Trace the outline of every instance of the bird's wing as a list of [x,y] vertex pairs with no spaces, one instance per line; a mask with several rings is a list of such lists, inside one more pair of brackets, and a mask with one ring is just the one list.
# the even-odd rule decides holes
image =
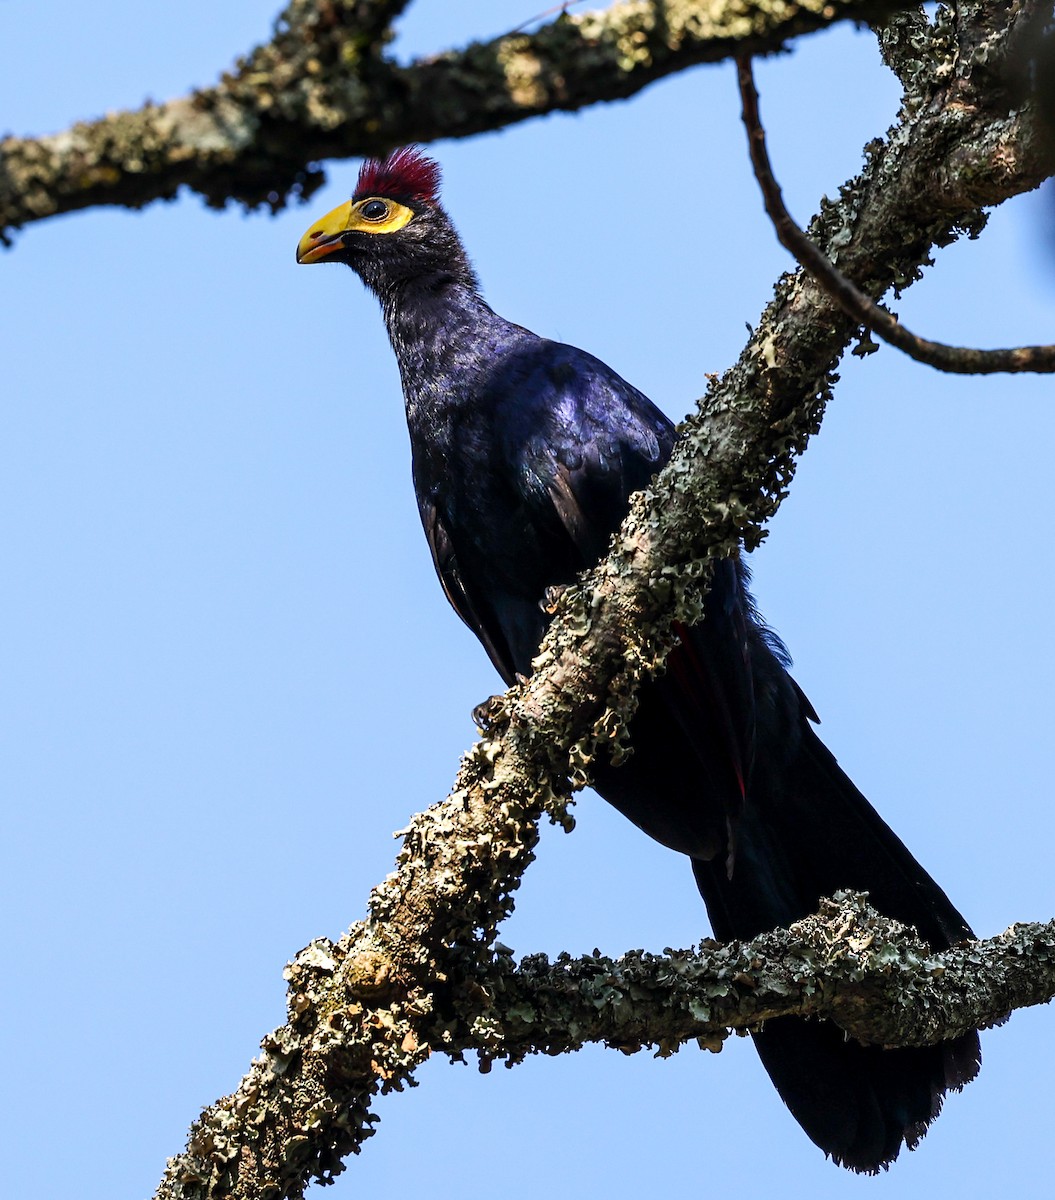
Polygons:
[[626,514],[628,495],[643,488],[668,459],[676,439],[673,424],[651,401],[591,355],[567,346],[545,343],[547,350],[526,382],[527,403],[518,419],[505,423],[516,443],[506,452],[517,459],[517,470],[526,493],[532,496],[537,522],[559,540],[569,541],[577,553],[577,570],[594,564],[606,551],[608,542]]
[[426,536],[438,577],[448,601],[463,621],[477,636],[502,678],[510,685],[515,675],[515,667],[509,646],[482,595],[474,598],[472,586],[460,568],[450,532],[436,503],[429,501],[422,505],[421,516]]
[[[674,427],[649,400],[591,356],[576,351],[573,360],[554,354],[546,365],[546,389],[533,389],[546,395],[533,436],[526,441],[527,475],[543,483],[553,528],[550,537],[573,542],[583,566],[592,564],[606,551],[609,539],[624,517],[630,492],[643,488],[671,454],[675,438]],[[672,651],[660,690],[672,719],[692,737],[711,788],[723,793],[731,852],[735,826],[745,800],[753,766],[756,726],[754,659],[767,652],[746,591],[744,569],[732,559],[718,565],[705,608],[705,620],[695,627],[677,626],[680,644]]]

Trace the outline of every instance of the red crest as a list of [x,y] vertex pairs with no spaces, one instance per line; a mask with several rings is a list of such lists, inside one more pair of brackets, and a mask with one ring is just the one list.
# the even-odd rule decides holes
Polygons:
[[422,153],[417,147],[411,146],[396,150],[383,159],[370,159],[365,161],[360,171],[355,191],[352,198],[353,202],[368,196],[381,196],[396,200],[409,200],[432,204],[437,202],[441,176],[439,164]]

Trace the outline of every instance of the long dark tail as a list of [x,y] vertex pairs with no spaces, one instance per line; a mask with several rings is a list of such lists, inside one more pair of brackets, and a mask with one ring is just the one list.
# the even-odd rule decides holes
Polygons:
[[[747,808],[739,824],[731,875],[722,856],[693,862],[697,882],[706,903],[715,935],[723,940],[750,938],[816,911],[819,899],[845,887],[868,892],[875,909],[915,928],[935,950],[974,936],[962,916],[843,772],[806,722],[794,761],[784,768],[778,796],[759,795]],[[855,1171],[874,1173],[895,1160],[903,1144],[914,1147],[940,1110],[944,1095],[973,1080],[981,1064],[978,1037],[974,1032],[932,1047],[885,1050],[850,1041],[831,1023],[785,1018],[770,1022],[753,1038],[761,1060],[783,1100],[810,1138],[837,1162]]]

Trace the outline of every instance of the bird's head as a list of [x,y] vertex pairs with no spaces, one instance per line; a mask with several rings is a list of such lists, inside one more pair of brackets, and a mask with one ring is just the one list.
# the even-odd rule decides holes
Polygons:
[[475,280],[460,242],[439,201],[440,166],[414,147],[405,147],[380,160],[367,160],[361,169],[353,197],[313,224],[302,237],[297,248],[297,263],[342,262],[352,267],[373,290],[381,294],[407,279],[444,277],[461,278],[473,285]]

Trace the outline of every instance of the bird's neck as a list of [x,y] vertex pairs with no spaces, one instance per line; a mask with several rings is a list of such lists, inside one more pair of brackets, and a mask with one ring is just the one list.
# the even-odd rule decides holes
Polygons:
[[410,424],[424,412],[460,404],[478,394],[481,381],[492,366],[496,355],[516,339],[533,336],[497,315],[481,297],[474,282],[439,272],[405,281],[381,295],[384,318],[401,373]]

